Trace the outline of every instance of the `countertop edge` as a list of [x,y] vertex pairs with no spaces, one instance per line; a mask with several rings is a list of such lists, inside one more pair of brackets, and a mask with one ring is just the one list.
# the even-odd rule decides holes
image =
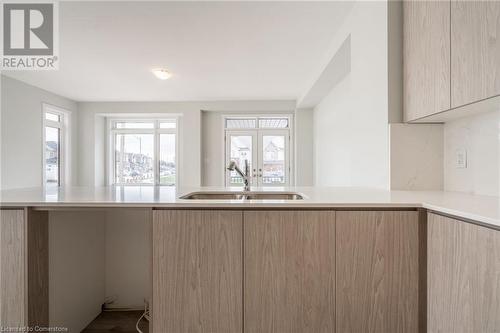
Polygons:
[[119,208],[142,209],[148,208],[155,209],[245,209],[251,210],[260,209],[339,209],[417,209],[422,208],[432,212],[444,214],[459,219],[463,219],[496,229],[500,229],[500,220],[471,212],[463,211],[426,202],[418,203],[413,202],[403,203],[328,203],[306,202],[266,202],[251,201],[239,203],[218,202],[200,203],[181,202],[169,203],[148,203],[143,202],[139,203],[129,202],[102,202],[98,203],[94,202],[56,202],[52,203],[48,202],[28,202],[24,203],[14,202],[13,203],[5,202],[0,203],[0,208],[5,209],[16,209],[29,207],[34,209],[51,210],[80,208],[91,209],[114,209]]

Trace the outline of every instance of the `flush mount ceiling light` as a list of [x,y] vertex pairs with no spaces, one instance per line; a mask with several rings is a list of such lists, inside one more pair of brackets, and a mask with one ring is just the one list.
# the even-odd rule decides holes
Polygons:
[[166,69],[162,68],[156,68],[152,70],[153,73],[158,79],[162,80],[166,80],[170,78],[171,77],[171,73]]

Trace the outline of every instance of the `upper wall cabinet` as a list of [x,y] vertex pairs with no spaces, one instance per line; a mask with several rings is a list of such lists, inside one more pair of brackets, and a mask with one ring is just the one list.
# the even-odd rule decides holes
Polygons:
[[418,119],[450,108],[450,3],[443,1],[409,1],[404,1],[404,100],[405,120],[409,121]]
[[500,1],[466,1],[462,0],[442,1],[426,1],[406,0],[404,4],[404,112],[406,121],[441,121],[492,109],[497,109],[500,101],[500,71]]
[[451,74],[452,82],[451,97],[452,107],[456,107],[485,99],[500,94],[500,2],[494,1],[462,1],[451,1]]

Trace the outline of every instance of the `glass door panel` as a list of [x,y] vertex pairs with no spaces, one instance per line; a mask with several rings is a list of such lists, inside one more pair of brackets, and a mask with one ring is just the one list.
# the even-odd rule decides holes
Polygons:
[[[235,161],[239,168],[244,172],[245,170],[245,160],[248,160],[251,175],[255,173],[254,167],[256,159],[256,153],[255,149],[256,145],[256,134],[251,132],[241,132],[235,133],[227,132],[226,137],[226,168],[230,161]],[[226,169],[226,186],[243,186],[243,178],[235,171],[230,171]],[[252,176],[250,180],[252,184]]]
[[60,186],[60,150],[60,146],[61,130],[58,128],[47,126],[45,129],[45,165],[46,167],[45,174],[46,186]]
[[283,186],[288,184],[288,173],[289,169],[288,164],[288,146],[287,142],[288,138],[288,134],[275,134],[274,131],[269,133],[266,131],[265,133],[261,133],[259,145],[259,156],[260,160],[259,167],[259,181],[261,186]]

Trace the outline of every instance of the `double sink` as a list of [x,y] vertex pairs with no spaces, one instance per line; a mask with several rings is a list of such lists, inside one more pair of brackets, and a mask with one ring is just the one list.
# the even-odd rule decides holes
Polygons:
[[251,192],[253,191],[245,192],[221,192],[193,192],[180,197],[180,199],[197,200],[302,200],[303,196],[301,194],[293,192]]

